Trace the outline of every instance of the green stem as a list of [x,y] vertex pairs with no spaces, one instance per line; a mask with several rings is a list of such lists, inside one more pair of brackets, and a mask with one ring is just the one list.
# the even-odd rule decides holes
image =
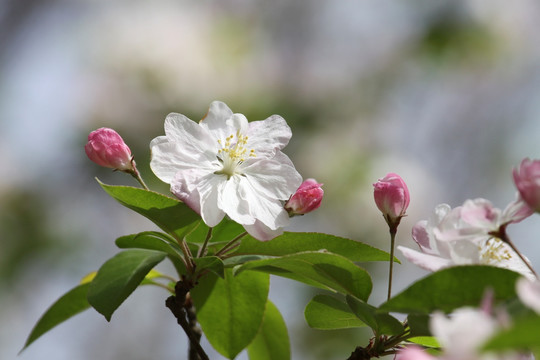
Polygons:
[[390,225],[391,244],[390,255],[389,273],[388,288],[387,300],[389,300],[391,297],[392,282],[393,272],[394,256],[395,238],[397,230],[397,226],[394,226]]
[[234,246],[236,242],[246,235],[247,235],[247,232],[243,232],[230,241],[220,250],[214,255],[218,257],[224,254],[232,249],[237,246]]
[[188,274],[192,274],[194,273],[195,267],[193,260],[193,256],[185,240],[184,239],[180,240],[175,235],[175,238],[179,244],[182,251],[184,255],[184,259],[181,260],[183,260],[187,270]]
[[140,174],[138,170],[134,167],[134,170],[131,172],[130,173],[141,185],[145,190],[149,190],[148,186],[145,183]]
[[206,252],[208,243],[212,236],[212,228],[210,227],[207,233],[206,239],[205,240],[202,246],[199,251],[197,256],[198,258],[202,257],[206,255]]

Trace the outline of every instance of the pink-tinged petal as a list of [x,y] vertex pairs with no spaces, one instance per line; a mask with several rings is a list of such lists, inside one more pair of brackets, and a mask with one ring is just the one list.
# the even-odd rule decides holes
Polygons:
[[419,246],[424,253],[429,254],[437,254],[436,250],[431,248],[431,242],[430,237],[426,228],[428,222],[425,220],[421,220],[415,224],[412,229],[412,236],[414,240]]
[[480,199],[468,200],[462,205],[461,216],[462,220],[472,226],[485,229],[489,231],[498,229],[501,215],[500,210],[494,207],[489,200],[478,198]]
[[540,211],[540,160],[533,160],[526,158],[521,163],[519,169],[514,169],[513,174],[514,182],[522,198],[530,207],[536,211]]
[[450,259],[446,259],[438,256],[426,254],[420,252],[403,246],[398,246],[397,249],[401,251],[403,255],[411,262],[416,265],[426,270],[431,271],[437,271],[443,268],[454,265]]
[[374,184],[374,199],[378,209],[382,212],[386,219],[388,219],[392,222],[396,222],[400,218],[405,215],[405,213],[410,201],[410,197],[408,189],[402,178],[398,175],[393,173],[388,173],[384,178],[380,179]]
[[421,348],[418,346],[411,345],[398,351],[396,358],[396,360],[435,360],[436,358],[431,355],[427,353]]
[[197,169],[188,169],[177,172],[176,175],[171,183],[171,191],[177,198],[185,203],[193,210],[200,215],[201,213],[200,195],[197,189],[197,186],[201,178],[207,174]]
[[522,303],[533,310],[540,315],[540,281],[536,280],[532,281],[528,279],[524,278],[520,278],[516,284],[516,290],[519,298]]
[[503,212],[501,223],[504,224],[513,223],[517,223],[532,215],[535,211],[520,197],[519,192],[516,197],[516,200],[511,203],[507,206]]
[[253,237],[261,241],[267,241],[272,239],[282,234],[284,229],[280,228],[273,230],[268,227],[261,222],[257,220],[253,225],[244,225],[245,230]]
[[277,150],[283,149],[288,143],[292,135],[291,129],[290,128],[282,117],[277,115],[273,115],[264,120],[250,122],[248,132],[247,131],[248,140],[247,147],[254,150],[258,157],[273,157]]

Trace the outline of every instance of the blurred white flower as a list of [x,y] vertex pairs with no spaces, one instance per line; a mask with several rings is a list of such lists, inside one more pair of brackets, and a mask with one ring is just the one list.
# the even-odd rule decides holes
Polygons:
[[537,280],[532,281],[528,279],[524,278],[520,278],[516,283],[516,289],[518,296],[522,303],[533,310],[540,315],[540,281],[536,279]]
[[496,237],[496,233],[500,226],[505,226],[509,223],[520,221],[530,214],[528,208],[524,209],[517,201],[509,205],[501,215],[500,209],[494,209],[487,200],[481,199],[467,200],[464,205],[453,209],[447,204],[438,205],[429,219],[420,221],[413,227],[412,236],[420,248],[420,252],[400,245],[398,248],[409,261],[429,271],[436,271],[443,268],[457,265],[478,264],[490,265],[509,269],[520,273],[529,278],[535,278],[532,273],[510,246]]
[[173,113],[168,115],[165,121],[165,136],[156,137],[150,144],[152,152],[151,167],[156,176],[165,182],[171,184],[171,191],[181,200],[201,215],[205,223],[211,227],[217,225],[226,214],[233,220],[241,224],[251,235],[260,240],[268,240],[280,234],[283,227],[289,224],[289,216],[282,203],[294,193],[303,180],[289,158],[280,151],[287,145],[292,134],[290,129],[282,117],[274,115],[262,121],[248,122],[243,114],[233,114],[226,104],[216,101],[210,105],[208,113],[199,123],[194,122],[183,115]]

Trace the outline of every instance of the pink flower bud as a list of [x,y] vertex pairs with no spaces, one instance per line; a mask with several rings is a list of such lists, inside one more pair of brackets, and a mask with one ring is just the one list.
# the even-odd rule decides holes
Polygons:
[[302,215],[310,212],[316,209],[320,206],[324,193],[323,189],[320,187],[324,184],[317,183],[317,181],[313,179],[308,179],[303,182],[295,193],[290,198],[284,206],[290,215]]
[[112,129],[108,128],[100,128],[90,133],[88,137],[88,142],[85,146],[85,151],[90,160],[101,166],[115,169],[123,171],[134,171],[134,166],[130,149],[118,133]]
[[399,223],[399,220],[404,216],[410,201],[410,197],[408,189],[405,183],[401,177],[394,173],[389,173],[383,179],[379,179],[374,185],[374,196],[375,202],[378,208],[383,214],[389,225]]
[[522,198],[527,204],[531,208],[540,213],[540,160],[530,160],[529,158],[525,158],[521,163],[519,169],[514,169],[513,174],[514,182]]

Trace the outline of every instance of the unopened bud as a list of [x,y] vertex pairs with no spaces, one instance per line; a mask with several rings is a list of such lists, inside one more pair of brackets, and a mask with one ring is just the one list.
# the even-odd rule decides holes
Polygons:
[[529,207],[537,212],[540,212],[540,160],[531,160],[527,158],[521,162],[519,169],[514,169],[513,174],[514,182],[519,192],[522,199],[526,202]]
[[291,216],[296,215],[302,215],[310,212],[316,209],[320,206],[324,193],[323,189],[321,187],[323,184],[318,183],[315,179],[308,179],[303,182],[295,193],[290,198],[284,206]]
[[90,160],[101,166],[115,169],[129,172],[135,171],[130,148],[125,143],[121,136],[115,131],[109,128],[100,128],[90,133],[88,137],[88,142],[85,146],[85,151]]
[[389,225],[395,225],[399,224],[400,219],[404,216],[410,201],[410,197],[408,189],[405,183],[401,177],[394,173],[389,173],[384,178],[380,179],[374,184],[374,196],[375,202],[378,208],[383,214],[386,220]]

